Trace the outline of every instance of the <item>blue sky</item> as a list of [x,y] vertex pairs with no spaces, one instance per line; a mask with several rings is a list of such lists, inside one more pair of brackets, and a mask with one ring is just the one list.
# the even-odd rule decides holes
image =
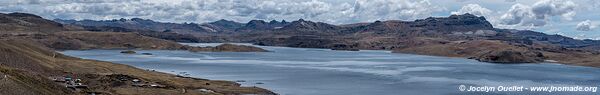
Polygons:
[[455,14],[469,13],[484,16],[497,28],[522,29],[534,30],[550,34],[559,34],[580,39],[600,39],[600,11],[600,0],[1,0],[0,5],[0,12],[24,12],[37,14],[49,19],[59,18],[64,19],[87,19],[100,20],[136,17],[166,22],[191,22],[202,23],[225,19],[243,22],[255,19],[270,20],[296,20],[301,18],[309,20],[338,24],[345,24],[361,22],[372,22],[376,20],[413,20],[436,16],[440,17]]

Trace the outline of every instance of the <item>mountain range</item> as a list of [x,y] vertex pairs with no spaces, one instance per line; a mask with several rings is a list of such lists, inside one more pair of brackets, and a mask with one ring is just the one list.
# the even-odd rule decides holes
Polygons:
[[[201,24],[191,23],[178,24],[144,20],[138,18],[128,19],[96,21],[86,20],[77,21],[71,20],[54,20],[65,25],[93,28],[102,27],[112,27],[103,29],[91,30],[92,31],[110,31],[116,28],[139,33],[143,35],[182,42],[234,42],[253,43],[259,45],[316,48],[328,48],[336,50],[358,50],[362,49],[383,50],[389,50],[399,53],[408,53],[443,56],[462,57],[471,58],[485,62],[504,63],[520,63],[557,62],[559,63],[592,66],[600,66],[600,63],[591,62],[598,54],[600,46],[600,41],[594,40],[581,40],[559,35],[551,35],[529,30],[501,29],[493,27],[484,17],[468,14],[453,15],[446,17],[432,17],[410,21],[393,20],[337,25],[300,19],[295,21],[274,21],[252,20],[246,23],[223,20]],[[490,45],[488,46],[477,46],[479,45]]]
[[334,33],[382,32],[393,33],[401,32],[422,31],[420,34],[428,35],[445,34],[450,34],[461,35],[461,33],[471,34],[483,33],[475,30],[490,30],[486,33],[495,33],[499,35],[488,35],[488,38],[501,39],[506,41],[511,40],[518,42],[541,41],[569,48],[596,47],[600,41],[590,40],[579,40],[559,35],[550,35],[539,32],[526,30],[500,29],[495,28],[483,17],[478,17],[467,13],[463,15],[452,15],[448,17],[433,17],[411,21],[399,21],[395,20],[385,21],[376,21],[372,23],[362,23],[339,25],[335,25],[319,22],[306,21],[302,19],[288,23],[284,20],[280,22],[275,20],[268,22],[261,20],[252,20],[246,23],[236,22],[222,19],[214,22],[200,24],[194,23],[173,23],[159,22],[146,19],[135,18],[129,19],[102,20],[98,21],[90,20],[67,20],[55,19],[54,21],[67,25],[81,26],[83,30],[103,31],[126,32],[138,32],[142,31],[163,32],[173,32],[179,34],[192,34],[198,36],[212,35],[243,34],[241,32],[292,31],[299,31],[303,32],[310,31]]

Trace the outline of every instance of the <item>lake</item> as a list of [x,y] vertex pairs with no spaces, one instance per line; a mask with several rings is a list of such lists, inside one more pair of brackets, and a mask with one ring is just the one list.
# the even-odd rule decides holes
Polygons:
[[[515,91],[511,92],[503,91],[491,91],[487,92],[479,91],[472,92],[459,90],[459,86],[476,87],[500,87],[521,86],[525,87],[550,86],[591,86],[596,87],[600,85],[600,68],[563,65],[550,63],[532,64],[495,64],[480,62],[471,59],[394,53],[389,51],[373,50],[349,51],[337,51],[326,49],[256,46],[272,52],[197,52],[162,50],[139,50],[137,54],[121,54],[119,50],[104,50],[62,51],[63,54],[82,58],[106,61],[130,65],[143,69],[150,69],[168,73],[178,74],[185,71],[189,76],[217,80],[237,81],[244,86],[255,86],[262,87],[283,95],[408,95],[485,94],[571,94],[600,94],[596,92],[575,92],[571,91],[553,92]],[[218,45],[217,43],[185,43],[196,46],[211,46]],[[151,53],[154,55],[144,55],[140,53]]]

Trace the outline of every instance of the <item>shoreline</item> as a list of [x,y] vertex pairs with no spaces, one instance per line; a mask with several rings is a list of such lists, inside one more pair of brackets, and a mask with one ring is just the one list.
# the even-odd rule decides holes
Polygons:
[[[194,87],[190,88],[185,86],[181,89],[189,89],[190,91],[185,91],[179,94],[184,94],[197,93],[198,91],[202,93],[215,93],[228,94],[226,93],[233,94],[249,94],[272,95],[277,95],[277,94],[267,89],[262,88],[254,86],[255,87],[243,86],[238,83],[233,81],[223,80],[216,80],[208,79],[200,77],[183,77],[174,73],[170,73],[166,71],[161,71],[154,69],[146,69],[126,64],[114,62],[105,61],[90,59],[82,59],[85,60],[95,62],[112,64],[117,65],[123,65],[128,68],[137,69],[131,74],[114,72],[116,73],[103,73],[99,75],[107,74],[108,75],[121,74],[128,75],[134,77],[144,77],[149,78],[145,75],[149,74],[154,76],[151,77],[157,78],[161,80],[174,81],[172,82],[179,81],[189,84],[186,86],[193,86],[198,84],[200,85],[204,85],[204,83],[210,83],[215,85],[230,86],[225,88],[201,87]],[[221,91],[226,89],[234,90],[232,91],[226,90],[225,92]],[[171,84],[169,83],[165,85],[174,85],[180,83]],[[233,89],[239,89],[241,92],[236,91]],[[80,51],[86,51],[85,49]],[[189,92],[191,91],[195,91],[197,92]],[[178,86],[177,89],[180,89]],[[185,51],[188,52],[190,51]],[[75,57],[78,58],[80,57]],[[141,78],[144,79],[146,78]],[[150,79],[153,80],[155,79]]]
[[[533,64],[552,63],[565,65],[576,66],[591,67],[596,68],[600,68],[600,66],[596,66],[582,65],[578,64],[580,63],[575,63],[563,62],[551,59],[547,59],[542,62],[524,63],[502,63],[486,62],[484,63],[497,64]],[[397,52],[394,50],[376,49],[359,49],[359,51],[365,50],[384,51],[389,51],[389,53],[398,54],[412,54],[416,55],[435,56],[444,57],[459,58],[473,60],[474,60],[478,61],[469,57],[461,56],[448,56],[432,54],[423,53],[419,53],[401,52]],[[331,50],[333,49],[325,48],[313,48],[307,47],[306,48],[311,49],[318,49]],[[338,51],[344,51],[351,52],[355,52],[357,51],[341,50],[335,50]],[[270,46],[272,47],[288,47],[290,46]],[[268,46],[270,45],[257,45],[253,44],[251,45],[260,46]],[[291,48],[304,48],[306,47],[290,47]],[[552,61],[549,61],[550,60]]]
[[[378,51],[383,51],[394,54],[411,54],[415,55],[434,56],[443,57],[458,58],[478,61],[478,60],[463,56],[446,56],[442,55],[430,54],[425,53],[425,54],[420,53],[400,52],[396,52],[395,50],[375,49],[359,49],[359,51],[367,50]],[[600,66],[596,66],[580,65],[577,63],[573,63],[563,62],[555,60],[549,59],[547,59],[542,62],[526,63],[499,63],[489,62],[485,62],[483,63],[496,64],[536,64],[551,63],[564,65],[575,66],[589,67],[596,68],[600,68]],[[337,51],[353,52],[357,52],[358,51],[342,50],[335,50],[328,48],[322,48],[302,47],[297,47],[283,46],[279,46],[261,45],[257,45],[253,43],[230,43],[232,44],[243,45],[262,46],[276,47],[295,48],[314,49],[330,50]],[[184,45],[195,44],[193,43],[179,43]],[[207,43],[210,44],[225,44],[223,43]],[[201,44],[206,44],[204,43],[198,43]]]
[[[478,81],[478,78],[471,78],[463,79],[459,77],[430,75],[445,72],[459,71],[468,75],[476,74],[481,68],[495,68],[501,71],[493,71],[488,74],[494,78],[489,80],[495,82],[502,82],[504,78],[517,81],[525,81],[530,80],[536,83],[544,83],[544,81],[538,81],[536,77],[526,77],[514,79],[505,76],[511,73],[518,72],[524,72],[524,74],[514,76],[526,76],[530,73],[544,72],[547,71],[556,72],[555,70],[561,68],[569,68],[587,70],[596,72],[597,68],[581,66],[575,66],[551,63],[533,64],[482,64],[480,62],[463,58],[420,55],[398,53],[398,54],[375,51],[355,52],[324,51],[309,49],[284,47],[289,49],[285,49],[278,47],[273,48],[264,48],[275,52],[260,54],[265,56],[248,59],[244,58],[255,54],[251,53],[220,53],[216,52],[202,53],[172,52],[152,52],[152,50],[146,52],[156,53],[156,57],[140,57],[124,58],[120,56],[112,57],[100,57],[103,55],[114,53],[104,53],[100,55],[85,57],[90,58],[108,59],[115,58],[115,62],[128,64],[143,69],[161,67],[165,69],[157,69],[158,71],[170,73],[185,72],[195,72],[191,77],[200,76],[207,76],[208,79],[220,79],[232,81],[241,80],[247,81],[241,84],[251,84],[246,86],[251,86],[256,82],[262,82],[266,83],[257,86],[266,88],[281,94],[292,93],[302,93],[293,90],[304,91],[298,88],[315,87],[322,88],[318,92],[336,86],[328,83],[320,84],[321,81],[336,79],[343,77],[356,77],[351,80],[341,83],[351,85],[358,85],[351,83],[356,79],[360,79],[365,82],[372,79],[383,80],[376,82],[382,85],[391,85],[384,83],[402,83],[402,80],[413,81],[412,79],[425,78],[438,78],[454,80],[461,79],[461,83],[469,81]],[[269,60],[261,59],[274,55],[285,54],[289,52],[306,52],[298,55],[311,54],[321,52],[324,54],[330,54],[334,53],[340,55],[328,61],[306,62],[295,59]],[[359,56],[375,56],[372,54],[383,54],[376,56],[381,56],[380,61],[374,61],[373,65],[367,66],[370,63],[363,63],[363,59],[353,59],[357,57],[345,57],[341,55],[356,54],[361,53]],[[164,57],[174,57],[193,58],[198,60],[161,59]],[[108,52],[99,50],[101,51],[75,52],[69,53],[77,55],[96,52]],[[379,68],[382,66],[398,66],[398,69],[389,68],[375,69],[372,71],[367,69]],[[328,67],[322,67],[320,66],[343,65],[353,68],[358,67],[354,70],[336,66]],[[136,62],[135,60],[164,60],[159,62]],[[198,58],[204,55],[219,58],[209,60],[202,58]],[[401,61],[397,64],[393,60],[408,59],[404,61],[417,63],[405,63]],[[395,77],[408,77],[403,75],[416,75],[408,78],[401,78],[397,81]],[[577,73],[577,70],[570,70],[564,74],[570,74]],[[305,60],[316,58],[331,57],[336,55],[328,56],[311,57]],[[300,77],[310,78],[315,77],[321,78],[316,80],[308,80]],[[298,71],[297,76],[284,76]],[[415,85],[419,87],[428,87],[437,85]],[[521,68],[535,68],[533,71]],[[346,58],[350,60],[344,61],[338,58]],[[227,68],[241,68],[236,70],[231,70]],[[412,61],[409,59],[426,58]],[[455,88],[453,84],[448,84],[451,88]],[[340,64],[327,64],[331,62],[335,62]],[[305,84],[306,86],[296,85],[299,83]],[[544,77],[545,73],[541,75],[532,75]],[[331,74],[335,75],[330,77],[324,77]],[[357,63],[351,63],[355,61],[362,61]],[[295,65],[283,63],[296,63]],[[320,72],[323,74],[315,74],[315,72]],[[399,76],[395,76],[395,74],[403,74]],[[309,75],[312,77],[303,76],[301,75]],[[272,90],[273,86],[278,89]],[[293,57],[299,54],[292,54]],[[439,64],[438,61],[445,61]],[[231,57],[222,58],[229,55]],[[350,64],[345,64],[351,60]],[[496,77],[501,79],[496,81]],[[354,87],[352,86],[342,86],[345,87]],[[328,91],[324,91],[323,93],[328,93]],[[568,76],[571,77],[579,77],[577,76]],[[572,81],[577,82],[574,78]],[[328,95],[326,94],[317,94],[320,95]],[[588,75],[584,73],[580,75]],[[455,90],[449,88],[447,90]],[[404,85],[399,87],[404,88]],[[176,72],[169,72],[172,70]],[[361,67],[366,66],[366,68]]]

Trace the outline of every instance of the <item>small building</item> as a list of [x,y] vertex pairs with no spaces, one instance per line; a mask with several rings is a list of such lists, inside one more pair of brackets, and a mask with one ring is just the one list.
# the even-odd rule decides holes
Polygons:
[[142,81],[138,79],[133,79],[132,82],[135,83],[140,83]]
[[199,91],[204,92],[214,93],[214,91],[206,89],[199,89]]
[[64,77],[49,77],[52,81],[57,82],[66,82],[66,81]]
[[158,84],[150,84],[150,87],[161,88],[165,88],[166,86]]
[[144,87],[149,86],[147,84],[139,83],[136,83],[132,84],[132,86],[137,87]]
[[72,81],[72,78],[68,77],[64,77],[64,80],[67,81]]

